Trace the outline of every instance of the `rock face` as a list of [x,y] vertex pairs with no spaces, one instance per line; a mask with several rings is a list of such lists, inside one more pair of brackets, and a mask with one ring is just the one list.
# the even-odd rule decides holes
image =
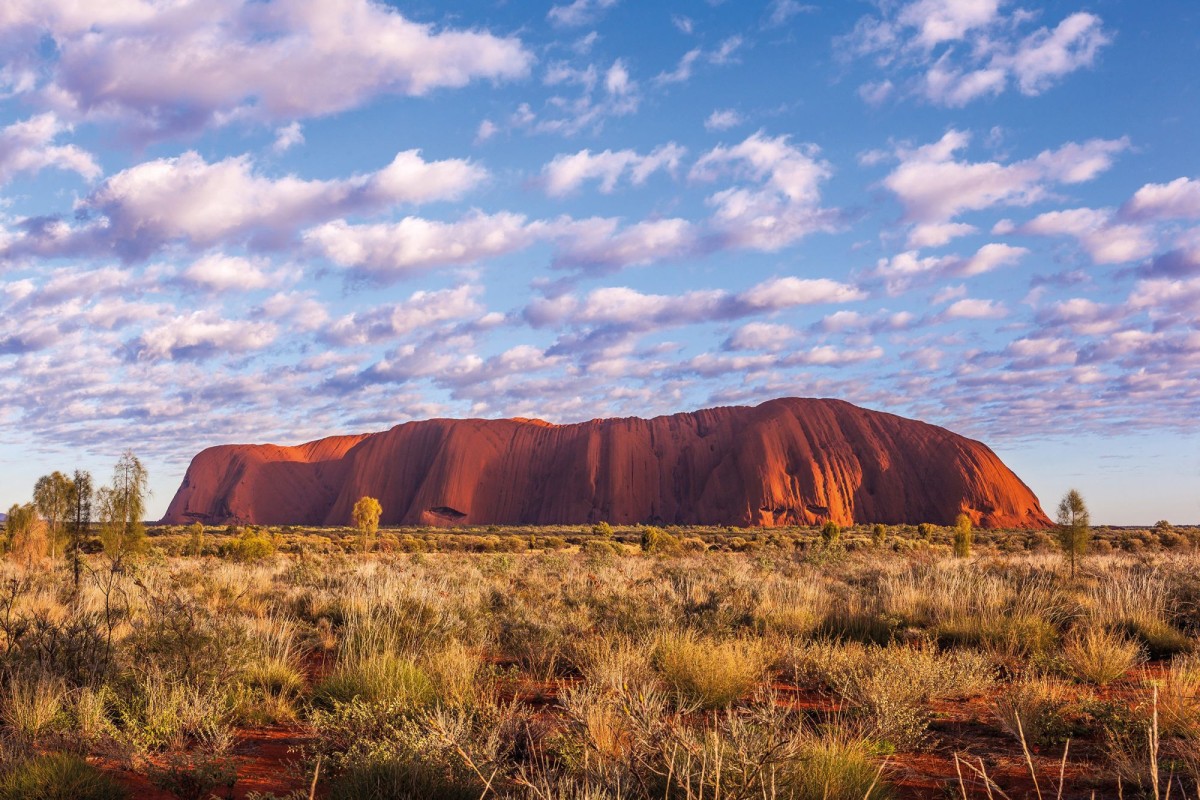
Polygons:
[[964,511],[981,527],[1044,528],[1050,524],[1033,493],[985,445],[936,426],[861,408],[839,400],[784,398],[753,407],[725,407],[653,418],[604,419],[559,426],[536,420],[435,419],[402,424],[382,433],[333,437],[298,446],[226,445],[206,449],[194,458],[164,518],[163,523],[346,525],[357,498],[370,495],[381,501],[383,525],[574,524],[595,522],[759,526],[835,523],[950,524]]

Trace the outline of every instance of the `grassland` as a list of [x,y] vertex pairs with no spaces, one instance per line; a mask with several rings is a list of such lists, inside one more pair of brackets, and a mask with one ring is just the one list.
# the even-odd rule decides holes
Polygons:
[[153,529],[148,553],[116,565],[101,552],[89,554],[78,593],[65,563],[11,558],[0,564],[0,797],[140,797],[519,798],[526,800],[957,797],[1183,797],[1200,792],[1200,529],[1095,529],[1091,552],[1073,580],[1047,532],[975,532],[970,557],[955,558],[951,529],[892,527],[847,529],[835,537],[816,530],[619,529],[386,530],[365,543],[356,531],[289,528]]

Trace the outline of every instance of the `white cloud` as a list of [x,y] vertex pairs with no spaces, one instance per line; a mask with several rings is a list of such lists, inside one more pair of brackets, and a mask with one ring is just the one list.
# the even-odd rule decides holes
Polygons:
[[558,245],[554,260],[554,266],[580,268],[590,271],[603,272],[647,264],[655,261],[675,259],[689,253],[697,244],[695,227],[687,220],[676,218],[643,221],[620,228],[618,220],[609,218],[594,218],[580,221],[562,221],[551,224],[547,231],[554,236]]
[[82,202],[81,207],[102,218],[80,229],[59,228],[39,234],[41,241],[17,242],[10,246],[62,251],[113,248],[125,258],[143,258],[170,242],[181,242],[195,248],[252,239],[261,244],[278,245],[290,238],[299,227],[349,213],[377,211],[401,203],[413,204],[457,198],[486,179],[487,171],[465,160],[424,161],[417,150],[400,152],[389,165],[374,173],[337,180],[305,180],[290,176],[274,179],[257,173],[249,156],[234,157],[210,164],[195,152],[142,163],[110,177]]
[[563,5],[553,5],[546,15],[552,23],[565,27],[578,27],[592,23],[605,11],[615,6],[619,0],[573,0],[573,2]]
[[[838,50],[858,56],[872,56],[879,66],[907,84],[910,92],[938,105],[960,107],[980,98],[999,95],[1012,85],[1028,96],[1042,93],[1073,72],[1092,66],[1099,51],[1113,40],[1098,16],[1082,12],[1072,13],[1052,28],[1044,27],[1023,34],[1026,25],[1038,15],[1018,8],[1004,14],[1005,0],[914,0],[910,2],[879,4],[879,15],[861,17],[852,33],[838,40]],[[862,85],[859,93],[867,103],[878,104],[893,88],[890,78]]]
[[873,274],[884,279],[888,294],[895,295],[902,293],[912,286],[916,281],[950,273],[960,263],[960,259],[953,255],[931,256],[921,257],[918,251],[910,250],[877,261]]
[[889,258],[880,258],[872,274],[885,280],[888,295],[900,294],[917,284],[948,277],[970,277],[985,273],[1001,267],[1015,264],[1030,252],[1026,249],[1001,243],[984,244],[972,257],[964,258],[954,254],[922,257],[917,250],[904,251]]
[[915,225],[910,231],[907,239],[908,247],[915,249],[943,246],[955,238],[976,233],[978,229],[972,225],[964,223],[927,223]]
[[1092,66],[1098,51],[1113,40],[1103,29],[1101,19],[1093,14],[1079,12],[1066,17],[1052,31],[1044,27],[1023,39],[1012,54],[996,58],[994,62],[1008,67],[1016,78],[1020,91],[1027,95],[1038,95],[1054,85],[1061,77],[1083,68]]
[[174,317],[143,332],[137,354],[139,359],[200,359],[228,353],[243,353],[264,348],[275,340],[279,329],[272,323],[222,319],[211,309]]
[[1047,236],[1069,236],[1075,238],[1089,255],[1093,262],[1099,264],[1125,263],[1147,257],[1153,253],[1156,243],[1153,233],[1147,226],[1115,222],[1111,211],[1103,209],[1078,208],[1044,213],[1017,228],[1020,233]]
[[679,295],[663,295],[645,294],[627,287],[606,287],[591,291],[582,302],[574,318],[580,323],[630,325],[636,327],[651,327],[676,324],[690,324],[700,322],[715,314],[727,297],[726,293],[720,290],[698,290]]
[[804,279],[789,276],[767,280],[735,295],[722,290],[696,290],[677,295],[646,294],[628,287],[606,287],[593,290],[581,299],[568,295],[534,300],[525,310],[525,318],[537,326],[563,323],[614,326],[643,331],[669,326],[693,324],[717,320],[728,320],[769,313],[799,306],[859,301],[865,298],[865,293],[854,287],[829,279]]
[[755,181],[759,184],[750,188],[735,187],[716,192],[706,199],[715,210],[709,225],[720,238],[719,247],[742,247],[770,251],[778,250],[815,231],[830,229],[834,224],[829,213],[819,208],[820,184],[832,174],[829,165],[818,158],[820,151],[813,145],[793,146],[787,136],[769,137],[759,131],[733,147],[718,146],[702,156],[692,167],[689,177],[697,181],[711,181],[725,173],[739,179]]
[[638,110],[641,99],[638,83],[632,76],[623,60],[618,59],[605,71],[602,79],[594,64],[582,70],[560,62],[551,63],[544,80],[547,85],[577,85],[582,89],[578,97],[570,98],[554,94],[547,99],[540,115],[527,103],[522,103],[509,118],[509,126],[537,133],[549,133],[566,136],[573,136],[586,129],[600,130],[608,118],[630,115]]
[[623,61],[619,59],[613,63],[605,74],[604,85],[608,95],[625,96],[632,94],[636,89],[636,83],[632,79]]
[[851,302],[865,299],[866,293],[856,287],[826,278],[812,279],[803,279],[791,276],[767,280],[738,295],[738,302],[754,310],[776,310],[801,305]]
[[205,256],[192,263],[181,275],[184,280],[196,286],[219,292],[232,290],[249,291],[267,288],[275,284],[276,279],[267,275],[263,268],[267,262],[260,259],[251,260],[246,258],[214,253]]
[[943,59],[931,66],[923,79],[922,94],[933,103],[950,107],[962,107],[979,98],[986,96],[995,96],[1003,92],[1007,82],[1007,74],[1004,70],[988,68],[968,71],[962,71],[950,66],[947,60]]
[[706,119],[704,125],[707,130],[714,131],[723,131],[743,124],[744,120],[738,111],[731,109],[716,109]]
[[801,3],[796,0],[772,0],[768,8],[767,26],[777,27],[785,24],[797,15],[814,12],[818,10],[817,6],[811,4]]
[[742,46],[744,42],[741,36],[731,36],[722,41],[716,49],[707,51],[702,48],[694,48],[688,51],[682,56],[674,69],[668,72],[664,71],[655,77],[654,82],[660,85],[688,82],[693,74],[696,64],[703,61],[713,65],[726,65],[735,61],[734,55]]
[[741,326],[731,334],[724,344],[725,349],[732,350],[760,350],[777,351],[789,346],[799,335],[797,331],[790,326],[783,324],[756,322],[751,322]]
[[351,224],[343,220],[336,220],[305,231],[302,238],[309,248],[340,266],[380,280],[393,280],[422,270],[442,266],[468,264],[525,248],[536,238],[539,226],[528,226],[524,216],[510,213],[486,214],[475,212],[454,222],[444,222],[409,216],[395,223]]
[[1169,311],[1187,315],[1189,319],[1194,319],[1200,312],[1200,276],[1181,280],[1159,279],[1144,280],[1137,283],[1129,298],[1129,305],[1135,309],[1147,309],[1159,313]]
[[600,192],[611,193],[622,176],[628,174],[630,182],[635,186],[640,185],[656,171],[661,170],[674,174],[686,149],[672,142],[656,148],[645,156],[629,149],[617,151],[607,150],[595,154],[586,149],[571,155],[558,155],[543,168],[543,179],[546,192],[552,196],[562,196],[577,190],[585,181],[596,179],[600,180]]
[[688,51],[682,56],[674,69],[669,72],[662,72],[653,79],[659,84],[666,84],[686,82],[691,78],[695,64],[703,54],[703,50],[699,47]]
[[1166,184],[1146,184],[1139,189],[1122,209],[1122,214],[1133,219],[1200,219],[1200,180],[1181,177]]
[[356,107],[381,94],[423,95],[438,88],[461,87],[476,79],[505,80],[526,76],[534,58],[518,39],[478,30],[441,29],[411,21],[385,4],[368,0],[279,0],[266,4],[227,0],[198,3],[103,2],[82,4],[71,0],[16,0],[16,8],[0,17],[0,36],[32,30],[52,37],[57,53],[48,94],[73,113],[116,117],[148,138],[244,118],[279,120],[325,115]]
[[872,106],[880,106],[892,95],[895,87],[891,80],[885,79],[885,80],[874,82],[869,82],[861,85],[858,90],[859,96],[867,103]]
[[1001,0],[918,0],[903,7],[896,18],[901,25],[916,29],[916,41],[926,50],[943,43],[963,39],[968,33],[988,26],[998,19]]
[[975,255],[965,261],[955,274],[965,276],[973,276],[985,273],[1001,267],[1014,265],[1030,252],[1026,248],[999,243],[990,243],[982,246]]
[[282,292],[271,296],[261,305],[261,313],[271,319],[287,321],[292,329],[303,332],[311,332],[319,329],[330,319],[325,305],[315,298],[311,292]]
[[963,285],[947,286],[942,288],[931,298],[931,302],[935,305],[939,305],[960,298],[965,297],[967,293],[967,287]]
[[484,119],[479,125],[477,129],[476,135],[474,140],[476,144],[480,144],[489,140],[495,136],[499,131],[499,127],[495,123],[488,119]]
[[480,316],[484,309],[476,300],[482,288],[471,285],[463,285],[454,288],[435,291],[417,291],[404,301],[346,315],[329,325],[324,334],[329,341],[339,345],[365,345],[427,329],[440,323]]
[[951,129],[937,142],[914,149],[899,149],[900,165],[884,179],[884,185],[894,193],[905,207],[906,219],[912,222],[942,224],[967,211],[976,211],[999,205],[1027,205],[1047,196],[1048,187],[1056,183],[1074,184],[1090,180],[1110,167],[1114,156],[1130,147],[1128,139],[1110,140],[1093,139],[1083,143],[1069,143],[1056,150],[1047,150],[1030,159],[1003,164],[994,161],[970,162],[956,159],[954,155],[969,144],[970,134]]
[[77,173],[89,181],[101,176],[102,170],[91,154],[75,145],[57,145],[53,142],[63,133],[70,130],[70,126],[63,124],[53,112],[47,112],[12,124],[0,130],[0,186],[10,181],[17,173],[36,173],[47,168],[55,168]]
[[998,319],[1007,316],[1007,310],[1003,304],[993,300],[966,298],[953,303],[942,313],[943,319]]
[[286,126],[281,127],[276,130],[276,137],[272,147],[273,151],[277,153],[283,153],[298,145],[303,144],[305,140],[301,124],[298,122],[294,121]]

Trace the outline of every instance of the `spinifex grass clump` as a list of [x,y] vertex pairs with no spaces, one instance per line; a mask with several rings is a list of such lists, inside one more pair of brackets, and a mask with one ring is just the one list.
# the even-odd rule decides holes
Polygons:
[[1105,686],[1121,678],[1143,661],[1144,655],[1139,645],[1124,636],[1096,627],[1089,627],[1072,635],[1063,643],[1062,658],[1068,673],[1079,680],[1099,686]]
[[653,663],[663,680],[677,698],[679,705],[713,709],[725,707],[752,692],[763,678],[765,663],[760,642],[750,639],[736,639],[720,640],[685,631],[663,635],[654,649]]

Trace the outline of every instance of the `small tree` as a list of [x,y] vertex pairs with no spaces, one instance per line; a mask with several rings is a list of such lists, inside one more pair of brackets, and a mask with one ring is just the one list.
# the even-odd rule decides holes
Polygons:
[[930,523],[920,523],[917,527],[918,533],[922,539],[928,543],[932,543],[936,526]]
[[17,559],[25,561],[27,566],[46,555],[45,524],[39,519],[35,505],[31,503],[21,505],[12,505],[8,511],[5,526],[7,550]]
[[841,528],[833,521],[828,519],[821,529],[821,535],[823,543],[826,547],[831,547],[837,544],[840,540]]
[[93,486],[91,474],[86,471],[76,470],[73,475],[71,490],[68,503],[69,507],[67,525],[67,548],[72,570],[75,593],[78,595],[81,576],[82,558],[82,545],[89,534],[92,520]]
[[876,523],[872,529],[872,537],[874,544],[878,547],[883,546],[886,542],[888,530],[885,525]]
[[58,545],[62,539],[68,515],[73,486],[72,481],[60,472],[56,471],[38,479],[34,488],[34,504],[46,523],[51,558],[57,556]]
[[203,554],[204,540],[204,525],[197,520],[188,527],[189,537],[188,551],[193,556],[199,556]]
[[1060,502],[1057,513],[1057,532],[1059,545],[1063,553],[1070,560],[1071,578],[1075,578],[1077,558],[1086,554],[1090,539],[1090,516],[1081,494],[1075,489],[1070,489]]
[[610,538],[614,536],[614,532],[612,526],[606,521],[600,521],[592,527],[592,533],[595,535]]
[[964,513],[960,513],[956,519],[953,538],[953,551],[956,558],[970,558],[973,535],[973,526],[970,517]]
[[359,531],[361,549],[365,552],[369,549],[371,542],[377,533],[382,510],[381,506],[378,500],[372,497],[364,496],[357,501],[352,510],[352,521]]
[[115,466],[112,486],[102,488],[98,493],[98,502],[101,525],[101,538],[105,551],[118,567],[127,556],[141,552],[145,546],[145,531],[144,524],[145,500],[148,493],[148,472],[132,451],[126,450]]

